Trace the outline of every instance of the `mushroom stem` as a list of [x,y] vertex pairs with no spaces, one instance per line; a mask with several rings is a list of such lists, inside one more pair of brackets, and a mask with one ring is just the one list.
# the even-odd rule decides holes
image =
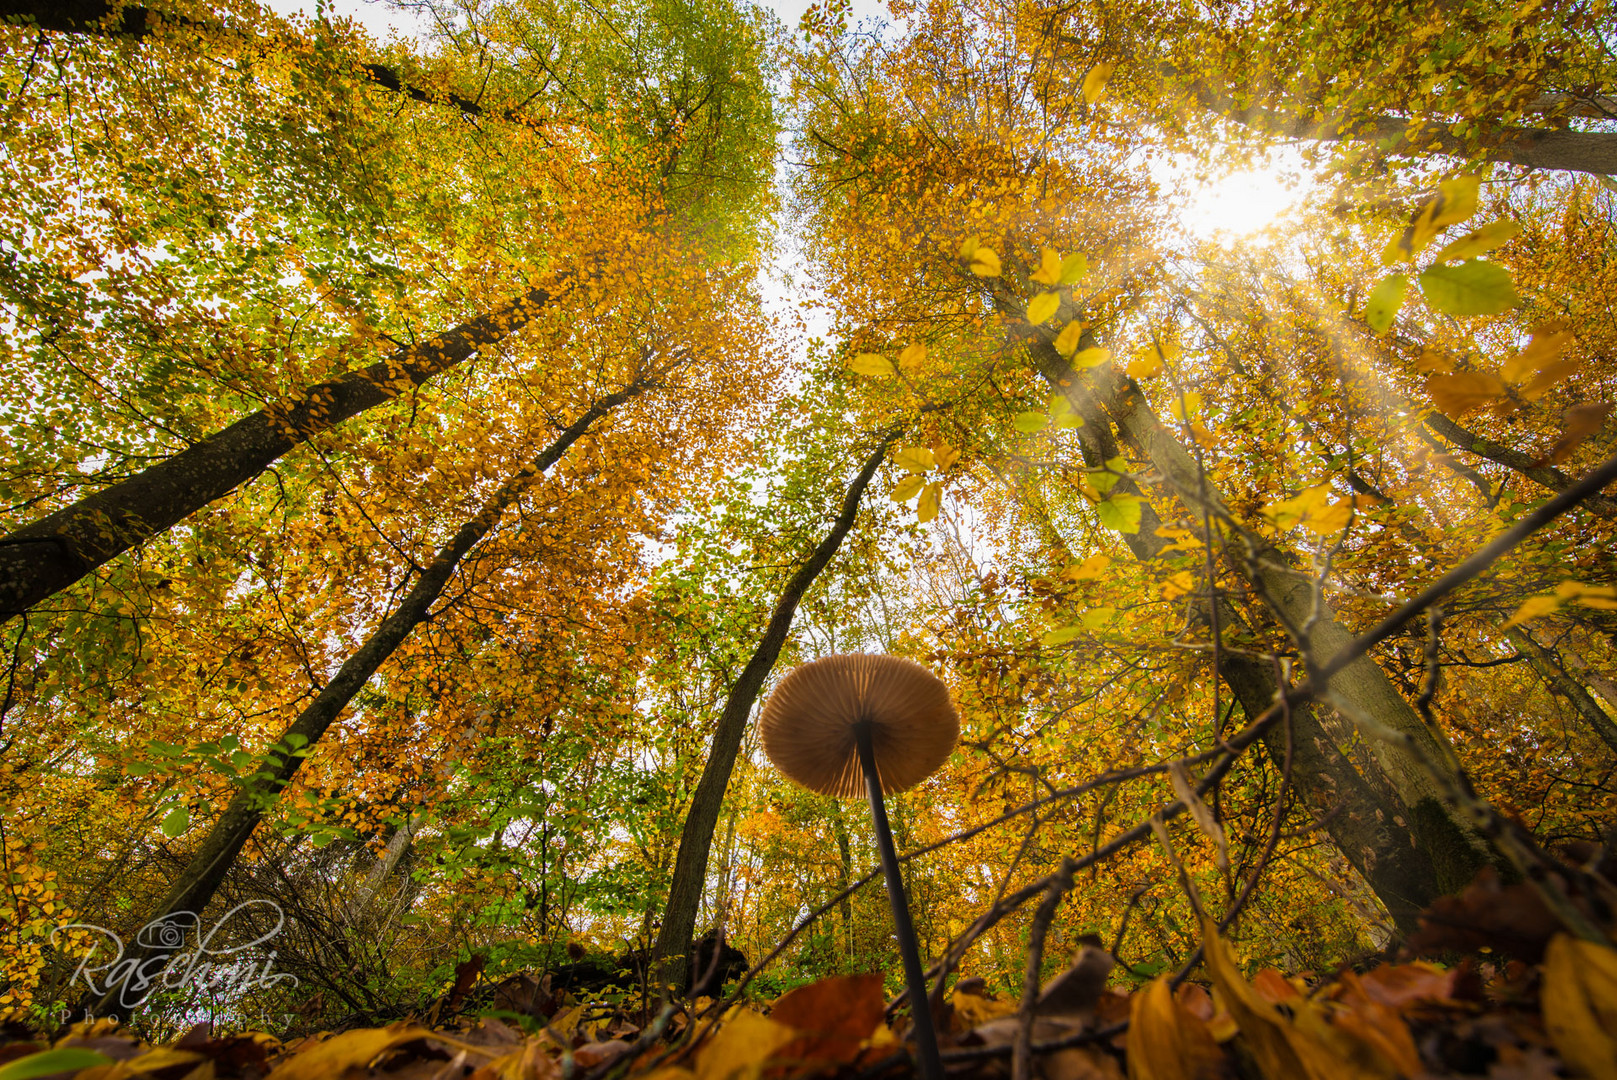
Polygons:
[[873,726],[869,721],[861,721],[853,725],[859,757],[866,783],[877,843],[890,900],[897,937],[905,972],[912,1012],[912,1022],[920,1071],[924,1080],[943,1080],[944,1074],[927,994],[927,984],[919,956],[918,946],[886,813],[881,783],[875,762],[872,734]]

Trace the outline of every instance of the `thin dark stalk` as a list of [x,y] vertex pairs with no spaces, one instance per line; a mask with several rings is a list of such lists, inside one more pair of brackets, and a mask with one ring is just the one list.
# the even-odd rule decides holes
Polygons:
[[924,1080],[943,1080],[943,1070],[927,994],[927,982],[920,960],[917,940],[910,915],[897,855],[891,835],[873,749],[871,724],[867,723],[855,724],[856,743],[867,787],[877,844],[888,889],[897,938],[904,966],[912,1012],[912,1024],[919,1067]]

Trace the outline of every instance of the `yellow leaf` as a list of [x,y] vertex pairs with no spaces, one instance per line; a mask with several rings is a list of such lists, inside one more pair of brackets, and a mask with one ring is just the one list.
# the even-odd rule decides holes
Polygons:
[[1194,587],[1194,575],[1188,570],[1173,575],[1163,584],[1160,591],[1164,599],[1170,602],[1190,592]]
[[1502,220],[1488,223],[1450,243],[1438,251],[1435,260],[1439,262],[1459,261],[1480,256],[1499,247],[1521,233],[1521,226],[1512,221]]
[[1352,500],[1343,500],[1324,508],[1308,513],[1302,520],[1303,527],[1308,531],[1322,537],[1328,537],[1340,533],[1348,524],[1351,518],[1352,510]]
[[863,375],[878,377],[891,376],[894,372],[892,364],[885,356],[875,353],[862,353],[855,356],[847,365],[850,370]]
[[1547,1034],[1564,1061],[1586,1077],[1597,1078],[1617,1076],[1617,952],[1600,944],[1580,940],[1558,933],[1548,946],[1543,964],[1542,1010]]
[[[1003,1016],[1015,1015],[1019,1006],[1013,1001],[993,1001],[977,995],[956,991],[950,996],[955,1012],[963,1027],[968,1030]],[[1059,630],[1045,635],[1046,639],[1057,636],[1065,632]],[[1063,642],[1044,641],[1045,644],[1059,644]],[[1068,628],[1074,630],[1074,637],[1078,628]]]
[[1175,399],[1170,405],[1170,413],[1178,420],[1188,422],[1199,415],[1203,402],[1202,395],[1193,391],[1187,391]]
[[978,236],[973,235],[962,242],[958,255],[961,260],[969,262],[973,257],[975,253],[980,246],[980,240]]
[[1109,556],[1102,554],[1096,554],[1087,558],[1081,563],[1071,565],[1065,568],[1060,575],[1063,579],[1074,582],[1100,579],[1113,561]]
[[1073,365],[1080,369],[1092,368],[1105,363],[1112,357],[1108,349],[1096,347],[1091,347],[1080,351],[1073,355],[1072,360]]
[[1114,69],[1114,65],[1110,63],[1099,63],[1086,74],[1082,84],[1082,94],[1087,104],[1092,104],[1101,96]]
[[892,501],[900,503],[906,502],[920,492],[925,482],[922,476],[910,475],[899,481],[890,492],[890,497]]
[[925,447],[904,447],[894,454],[893,462],[910,473],[924,473],[935,467],[936,461],[932,450]]
[[1135,351],[1126,369],[1127,374],[1135,378],[1145,378],[1155,376],[1162,370],[1163,358],[1155,345],[1145,345]]
[[1480,179],[1477,175],[1462,175],[1439,183],[1438,199],[1431,204],[1433,224],[1440,227],[1464,221],[1476,213]]
[[718,1026],[717,1034],[695,1055],[695,1080],[756,1080],[764,1064],[774,1052],[798,1035],[796,1029],[767,1018],[752,1010],[737,1009]]
[[960,451],[940,442],[934,445],[933,450],[936,467],[939,471],[945,471],[952,467],[959,459]]
[[1060,284],[1061,259],[1057,252],[1050,248],[1044,247],[1041,253],[1041,264],[1038,270],[1031,275],[1031,280],[1038,283],[1054,287]]
[[1047,409],[1052,426],[1065,430],[1075,429],[1083,426],[1084,421],[1074,410],[1070,402],[1064,394],[1057,393],[1051,395],[1048,402]]
[[997,253],[985,246],[978,246],[971,255],[970,270],[978,276],[987,277],[995,277],[1001,275],[1001,260]]
[[1479,372],[1455,372],[1447,374],[1432,374],[1427,378],[1426,389],[1434,404],[1441,412],[1456,419],[1484,407],[1505,396],[1506,388],[1502,379],[1495,375]]
[[1041,325],[1056,313],[1060,305],[1060,295],[1056,292],[1050,291],[1041,293],[1034,297],[1027,306],[1027,318],[1032,325]]
[[1529,343],[1520,353],[1506,361],[1499,372],[1506,383],[1518,384],[1544,371],[1565,349],[1573,341],[1573,335],[1562,324],[1547,324],[1535,329]]
[[1558,610],[1563,604],[1563,598],[1552,594],[1547,594],[1530,597],[1520,605],[1514,614],[1504,623],[1502,628],[1506,629]]
[[941,497],[941,482],[930,482],[922,490],[917,509],[917,518],[920,523],[928,523],[936,517],[940,509]]
[[1241,975],[1228,944],[1219,937],[1216,924],[1212,920],[1203,918],[1204,956],[1210,980],[1239,1030],[1260,1070],[1268,1080],[1333,1080],[1364,1075],[1320,1043],[1292,1025],[1288,1016],[1258,995]]
[[913,343],[905,348],[899,353],[898,360],[899,365],[905,370],[913,373],[921,366],[927,356],[927,347],[921,343]]
[[1078,347],[1084,324],[1076,320],[1067,324],[1057,336],[1054,342],[1054,347],[1063,357],[1072,358]]
[[1059,285],[1071,285],[1075,283],[1088,273],[1087,257],[1080,253],[1072,253],[1062,260],[1059,270],[1058,281]]
[[430,1037],[431,1031],[414,1024],[399,1024],[384,1028],[357,1029],[343,1032],[298,1053],[276,1066],[265,1080],[322,1080],[341,1075],[350,1068],[364,1069],[376,1057],[395,1046],[418,1039]]

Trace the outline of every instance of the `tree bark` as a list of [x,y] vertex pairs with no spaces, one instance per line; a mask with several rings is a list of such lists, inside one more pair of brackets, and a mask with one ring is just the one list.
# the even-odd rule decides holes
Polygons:
[[1254,104],[1244,105],[1206,81],[1197,78],[1189,87],[1199,105],[1234,122],[1274,136],[1315,141],[1360,141],[1384,144],[1389,155],[1418,158],[1435,154],[1469,160],[1477,158],[1531,168],[1581,172],[1598,176],[1617,175],[1617,133],[1571,131],[1557,128],[1533,128],[1505,125],[1485,126],[1486,135],[1474,141],[1455,136],[1448,122],[1420,118],[1373,114],[1317,120]]
[[[1488,845],[1446,797],[1426,766],[1447,772],[1457,760],[1446,738],[1423,720],[1371,658],[1362,656],[1334,678],[1330,687],[1362,715],[1410,740],[1424,762],[1394,744],[1365,732],[1369,748],[1404,805],[1404,815],[1431,864],[1438,896],[1460,891],[1470,883],[1477,870],[1494,859]],[[1184,506],[1198,511],[1204,503],[1222,511],[1222,498],[1196,467],[1195,460],[1173,433],[1158,420],[1134,382],[1109,362],[1080,375],[1069,367],[1064,378],[1089,385],[1122,435],[1141,452]],[[1337,620],[1334,610],[1316,593],[1308,577],[1290,568],[1294,564],[1286,553],[1270,546],[1241,569],[1269,610],[1315,664],[1325,663],[1351,643],[1354,635]]]
[[730,776],[755,702],[784,645],[798,604],[828,563],[855,522],[862,496],[896,436],[891,434],[880,442],[849,486],[832,529],[784,587],[758,646],[730,689],[684,823],[668,899],[654,954],[663,987],[682,985],[707,870],[711,844]]
[[1507,636],[1520,652],[1527,656],[1530,664],[1555,694],[1567,700],[1583,720],[1611,750],[1617,753],[1617,724],[1591,695],[1582,682],[1572,676],[1565,668],[1555,650],[1539,644],[1522,626],[1513,626],[1506,631]]
[[533,288],[510,304],[457,326],[419,345],[403,348],[371,366],[313,386],[293,401],[264,408],[130,478],[88,496],[0,539],[0,622],[9,619],[73,583],[126,550],[163,531],[257,475],[295,445],[472,357],[478,350],[522,328],[552,297],[546,288]]
[[[1561,492],[1576,483],[1574,479],[1555,467],[1541,463],[1530,455],[1471,431],[1445,415],[1436,411],[1426,414],[1425,425],[1457,449],[1486,459],[1513,470],[1552,491]],[[1610,519],[1617,518],[1617,500],[1605,495],[1595,495],[1583,501],[1583,506],[1599,516]]]
[[[1400,931],[1408,934],[1418,928],[1418,913],[1442,894],[1431,860],[1398,805],[1362,775],[1322,723],[1316,705],[1308,702],[1291,709],[1290,779],[1304,806],[1377,896]],[[1031,348],[1041,374],[1052,388],[1063,394],[1086,423],[1077,432],[1093,467],[1120,455],[1108,419],[1067,362],[1046,343],[1036,339]],[[1222,649],[1217,652],[1217,675],[1233,693],[1249,721],[1264,713],[1278,697],[1282,687],[1272,661]],[[1252,627],[1223,595],[1192,609],[1193,620],[1208,632],[1250,634]],[[1161,521],[1149,504],[1144,504],[1140,531],[1121,537],[1140,562],[1156,560],[1169,542],[1156,534]],[[1262,738],[1266,753],[1277,770],[1287,758],[1286,732],[1276,727]],[[1139,497],[1142,491],[1131,478],[1124,478],[1112,489]]]
[[[535,460],[516,472],[438,552],[397,608],[379,624],[362,646],[284,732],[253,778],[241,788],[194,852],[184,871],[142,924],[149,925],[181,912],[201,913],[265,813],[298,770],[304,754],[314,746],[369,679],[418,624],[428,619],[430,606],[438,599],[459,563],[498,522],[504,511],[565,453],[600,418],[648,387],[643,381],[602,398],[559,435]],[[132,947],[125,955],[147,972],[160,972],[174,949]],[[108,988],[94,1008],[96,1015],[126,1010],[135,1001],[124,1002],[127,979]]]

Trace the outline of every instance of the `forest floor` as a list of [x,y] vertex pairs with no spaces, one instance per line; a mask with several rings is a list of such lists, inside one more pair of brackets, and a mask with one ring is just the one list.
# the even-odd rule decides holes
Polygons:
[[[1202,961],[1129,993],[1108,984],[1115,960],[1089,944],[1027,1006],[987,997],[981,980],[963,980],[934,1007],[946,1073],[953,1078],[1025,1077],[1046,1080],[1254,1080],[1485,1077],[1494,1080],[1617,1077],[1617,950],[1569,934],[1550,904],[1568,901],[1585,923],[1613,929],[1611,905],[1566,881],[1505,885],[1488,870],[1465,892],[1434,904],[1399,955],[1331,973],[1284,973],[1270,968],[1245,977],[1215,923],[1205,921]],[[147,1077],[159,1080],[382,1078],[397,1080],[766,1080],[811,1077],[883,1080],[917,1073],[905,1044],[906,1015],[884,999],[882,974],[832,977],[791,991],[768,1004],[739,1005],[702,999],[695,1007],[667,1006],[643,1024],[617,1006],[575,1001],[548,1018],[472,1015],[471,977],[462,977],[426,1017],[282,1041],[262,1031],[217,1038],[202,1026],[168,1045],[152,1045],[106,1021],[75,1025],[49,1039],[13,1030],[0,1051],[0,1080],[52,1077],[98,1080]]]

